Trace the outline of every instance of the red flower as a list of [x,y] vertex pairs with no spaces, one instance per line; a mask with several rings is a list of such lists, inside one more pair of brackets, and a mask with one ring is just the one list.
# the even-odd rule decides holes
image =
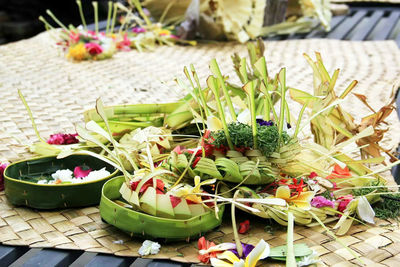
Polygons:
[[338,164],[335,164],[334,169],[330,175],[325,178],[330,179],[343,178],[347,178],[352,176],[352,174],[350,172],[350,171],[346,165],[346,167],[342,169]]
[[8,164],[0,164],[0,191],[3,191],[4,189],[4,176],[3,176],[5,168],[6,168]]
[[192,164],[192,168],[195,168],[198,162],[200,161],[201,157],[196,157],[193,162]]
[[250,227],[250,222],[249,220],[245,220],[245,221],[240,223],[239,226],[239,230],[237,231],[241,234],[245,234],[249,231]]
[[315,172],[311,172],[309,176],[309,178],[313,179],[314,178],[318,176],[319,175]]
[[[156,179],[156,193],[159,194],[164,194],[165,189],[165,185],[163,181],[159,179]],[[139,191],[139,193],[144,193],[147,189],[148,188],[153,186],[153,179],[150,179],[143,184]],[[140,180],[131,183],[131,190],[135,191],[140,182]]]
[[97,55],[102,53],[103,51],[103,49],[99,44],[95,43],[87,43],[86,42],[85,47],[89,53],[89,54],[93,55]]
[[[296,194],[297,193],[297,195],[300,195],[302,191],[303,193],[304,182],[302,178],[299,181],[295,178],[290,179],[292,180],[288,179],[282,179],[277,183],[280,185],[284,185],[289,187],[289,189],[292,189],[296,191],[296,192],[292,193],[292,196]],[[293,183],[288,183],[291,181]]]
[[[351,195],[344,195],[346,196],[342,196],[337,199],[339,202],[340,200],[338,207],[338,211],[340,212],[344,212],[344,211],[347,207],[349,203],[353,200],[353,196]],[[339,217],[341,217],[341,214],[339,214]]]
[[72,41],[73,39],[74,44],[75,43],[79,42],[80,38],[80,34],[78,33],[70,32],[69,37]]
[[[201,250],[206,250],[210,248],[211,247],[215,246],[215,243],[206,240],[205,237],[201,237],[198,241],[198,249]],[[203,263],[207,264],[210,262],[210,258],[215,258],[217,254],[217,252],[213,252],[202,255],[198,254],[198,259]]]
[[118,42],[117,44],[117,48],[124,51],[129,51],[130,49],[131,41],[128,39],[127,34],[125,34],[122,41]]
[[177,153],[178,154],[182,154],[184,151],[185,150],[184,147],[180,146],[176,146],[172,151]]

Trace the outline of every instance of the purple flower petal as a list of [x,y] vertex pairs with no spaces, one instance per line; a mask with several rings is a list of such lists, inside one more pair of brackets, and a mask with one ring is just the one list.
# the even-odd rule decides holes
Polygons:
[[[244,259],[247,257],[254,248],[254,246],[250,244],[242,243],[240,244],[242,244],[243,254],[241,258]],[[236,256],[240,258],[238,253],[237,249],[231,249],[233,250],[229,250],[229,251],[233,252]]]
[[262,119],[256,119],[257,124],[261,126],[273,126],[274,124],[274,122],[272,120],[266,121]]

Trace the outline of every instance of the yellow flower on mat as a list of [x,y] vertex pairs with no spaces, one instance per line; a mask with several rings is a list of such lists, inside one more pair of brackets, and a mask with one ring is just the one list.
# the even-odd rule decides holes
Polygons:
[[85,47],[84,43],[79,43],[75,45],[70,47],[67,54],[67,58],[71,58],[78,61],[82,60],[86,57],[87,53],[87,51]]
[[311,208],[311,204],[310,203],[316,193],[312,192],[313,191],[302,192],[293,196],[291,196],[291,192],[288,186],[280,186],[276,191],[275,197],[283,199],[289,204],[295,205],[296,207],[301,208],[305,210],[309,210]]

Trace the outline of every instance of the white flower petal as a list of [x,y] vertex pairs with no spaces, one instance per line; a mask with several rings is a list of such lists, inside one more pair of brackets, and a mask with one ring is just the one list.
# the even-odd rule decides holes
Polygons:
[[358,200],[357,211],[358,216],[363,220],[366,222],[373,224],[375,224],[374,220],[375,214],[375,213],[366,197],[365,196],[361,196]]
[[236,249],[236,244],[232,243],[222,243],[215,246],[213,246],[206,250],[201,250],[200,249],[199,254],[203,255],[211,252],[220,251],[224,251],[232,249]]
[[249,109],[246,109],[242,111],[237,117],[237,121],[244,124],[250,124],[251,122],[251,114]]
[[156,242],[150,241],[151,240],[146,240],[141,244],[143,245],[139,248],[138,253],[142,256],[150,255],[151,254],[155,255],[156,254],[160,251],[161,245]]
[[208,116],[207,121],[207,129],[211,131],[217,131],[222,129],[223,127],[222,123],[217,117],[210,115],[212,116]]
[[222,260],[216,258],[212,258],[211,257],[210,262],[213,267],[232,267],[232,264],[230,264]]
[[244,261],[242,260],[244,259],[240,259],[240,261],[236,262],[233,263],[233,267],[245,267],[246,266]]

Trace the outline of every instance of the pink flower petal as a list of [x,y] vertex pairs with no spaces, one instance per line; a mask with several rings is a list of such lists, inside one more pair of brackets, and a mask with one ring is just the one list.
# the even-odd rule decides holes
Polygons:
[[321,196],[317,196],[313,198],[311,202],[311,205],[317,208],[326,207],[330,207],[334,208],[334,202],[325,198],[326,197]]
[[48,144],[60,145],[64,145],[69,144],[79,143],[79,140],[76,138],[77,134],[65,134],[60,133],[56,134],[50,135],[50,137],[47,141]]
[[86,42],[85,47],[90,54],[93,55],[97,55],[102,53],[103,51],[103,49],[99,44],[95,43],[87,43]]
[[87,177],[92,170],[91,168],[90,168],[86,170],[82,169],[82,167],[80,166],[76,166],[74,170],[74,174],[75,178],[80,178]]
[[4,190],[4,178],[3,174],[5,169],[8,165],[9,164],[0,164],[0,191]]

